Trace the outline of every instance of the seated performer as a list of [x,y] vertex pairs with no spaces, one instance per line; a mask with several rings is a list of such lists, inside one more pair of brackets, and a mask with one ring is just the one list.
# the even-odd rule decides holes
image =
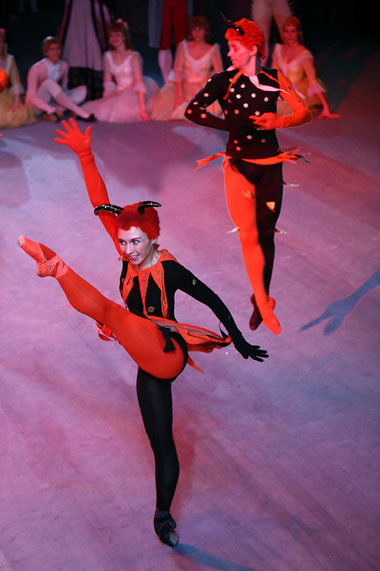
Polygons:
[[[214,348],[226,346],[231,340],[242,357],[262,361],[268,355],[257,346],[250,345],[242,336],[226,306],[216,294],[176,260],[168,251],[158,249],[157,241],[160,230],[158,214],[153,205],[158,203],[140,203],[120,208],[109,203],[107,191],[96,167],[90,145],[90,127],[82,134],[72,118],[69,123],[62,122],[65,131],[57,130],[60,138],[55,140],[68,146],[78,154],[92,205],[123,259],[120,288],[124,303],[128,306],[128,310],[106,298],[72,270],[49,248],[23,237],[19,237],[19,244],[38,263],[38,275],[56,277],[71,306],[107,327],[139,367],[137,378],[137,394],[144,425],[154,453],[156,482],[156,511],[154,517],[154,529],[162,542],[174,547],[179,538],[174,531],[176,524],[169,512],[179,476],[179,465],[172,430],[172,406],[171,383],[189,361],[188,350],[210,351]],[[230,339],[195,326],[179,324],[175,321],[174,308],[174,298],[176,290],[181,290],[210,307],[229,333]]]
[[[301,125],[309,121],[311,117],[309,111],[299,98],[288,80],[278,71],[260,67],[260,58],[264,56],[264,38],[261,30],[255,23],[244,18],[235,22],[229,22],[226,33],[232,65],[227,71],[214,75],[188,105],[185,116],[192,121],[205,126],[228,131],[229,135],[226,151],[199,163],[203,164],[218,156],[225,155],[224,163],[226,201],[230,215],[239,233],[245,267],[254,293],[251,298],[253,310],[250,320],[250,329],[255,330],[262,321],[275,334],[281,333],[281,325],[274,314],[275,300],[268,295],[274,260],[274,239],[275,225],[280,213],[282,198],[282,161],[298,158],[296,153],[279,152],[275,129]],[[284,99],[294,112],[290,115],[281,117],[275,113],[277,97]],[[207,109],[215,100],[219,101],[224,113],[224,119],[213,116]]]
[[[339,118],[341,115],[331,112],[326,96],[326,89],[322,83],[317,79],[313,55],[303,44],[303,35],[301,21],[295,17],[288,17],[283,24],[283,44],[276,44],[273,52],[272,63],[273,67],[281,71],[292,83],[294,88],[305,104],[310,110],[323,107],[317,118]],[[289,106],[285,102],[279,101],[278,113],[282,115],[290,112]]]
[[18,127],[25,124],[33,123],[35,120],[34,110],[32,106],[24,104],[21,99],[24,89],[20,79],[18,68],[14,56],[8,53],[7,46],[6,31],[0,27],[0,69],[1,75],[5,74],[9,79],[9,84],[7,81],[2,90],[0,81],[0,117],[0,127],[5,127],[9,128]]
[[78,86],[70,90],[67,89],[68,69],[68,64],[64,61],[60,59],[61,53],[61,46],[59,40],[53,36],[49,36],[42,41],[42,50],[44,58],[34,64],[29,70],[27,78],[27,87],[26,102],[34,106],[37,112],[42,114],[42,118],[48,121],[56,122],[59,118],[63,116],[63,110],[68,110],[74,113],[78,119],[90,122],[94,122],[96,120],[94,116],[82,109],[79,105],[86,97],[86,86]]
[[149,121],[152,95],[158,91],[158,86],[152,78],[143,75],[142,59],[139,53],[133,50],[126,23],[119,21],[109,25],[107,29],[110,48],[103,56],[104,68],[104,90],[102,98],[84,104],[83,109],[94,114],[99,121],[114,122],[120,122]]
[[[173,78],[164,85],[154,99],[152,114],[152,119],[159,120],[183,119],[184,113],[189,102],[212,74],[221,72],[223,68],[219,45],[209,43],[210,31],[208,22],[205,17],[197,16],[191,19],[190,26],[190,40],[185,39],[178,45],[175,58]],[[221,114],[220,105],[216,102],[211,110],[215,114]]]

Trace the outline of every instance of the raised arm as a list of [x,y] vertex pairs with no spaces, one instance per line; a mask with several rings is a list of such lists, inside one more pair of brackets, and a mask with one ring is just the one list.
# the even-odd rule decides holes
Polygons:
[[[84,134],[80,131],[77,124],[73,118],[66,121],[62,121],[63,130],[57,128],[56,132],[59,136],[54,139],[55,142],[67,146],[75,152],[79,158],[89,198],[94,208],[102,204],[108,204],[110,203],[106,187],[98,171],[91,148],[91,126],[87,127]],[[117,231],[115,227],[115,214],[108,212],[100,212],[99,217],[102,223],[114,242],[117,251],[121,254],[117,237]]]
[[176,282],[177,287],[195,299],[208,306],[225,328],[230,336],[237,351],[246,359],[251,358],[258,361],[262,361],[268,357],[267,352],[256,345],[252,345],[247,342],[238,328],[230,312],[227,307],[219,297],[205,284],[197,278],[188,270],[175,262],[177,271]]

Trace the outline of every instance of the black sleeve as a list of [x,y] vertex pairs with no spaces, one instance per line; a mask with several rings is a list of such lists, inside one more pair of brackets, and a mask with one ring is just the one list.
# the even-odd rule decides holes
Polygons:
[[233,342],[235,342],[241,339],[242,335],[228,309],[221,299],[205,284],[201,281],[182,265],[176,263],[176,287],[182,291],[183,291],[198,301],[208,306],[225,328],[230,336]]
[[225,81],[223,81],[222,73],[214,74],[207,82],[204,88],[198,92],[190,102],[185,112],[185,117],[190,120],[198,124],[220,130],[228,131],[228,120],[220,118],[208,112],[207,107],[211,105],[216,100],[223,97],[227,89],[225,86]]

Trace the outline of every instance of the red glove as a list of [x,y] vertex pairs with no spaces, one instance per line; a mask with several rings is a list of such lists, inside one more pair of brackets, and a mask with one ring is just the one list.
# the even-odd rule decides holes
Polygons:
[[72,117],[67,121],[62,121],[61,124],[65,130],[57,129],[56,132],[61,138],[57,137],[53,140],[57,143],[68,146],[70,148],[81,158],[92,154],[91,147],[91,133],[92,127],[88,126],[84,133],[81,132],[76,122]]

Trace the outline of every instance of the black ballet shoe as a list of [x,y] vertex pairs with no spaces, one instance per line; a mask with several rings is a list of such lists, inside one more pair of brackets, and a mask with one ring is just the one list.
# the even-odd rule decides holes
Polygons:
[[92,113],[86,118],[82,117],[78,115],[77,114],[76,119],[82,121],[86,122],[93,123],[97,122],[97,120],[96,116]]
[[251,302],[253,306],[253,311],[249,321],[249,326],[251,330],[256,330],[259,326],[262,323],[263,319],[259,310],[256,304],[255,297],[253,294],[250,299]]
[[174,531],[176,527],[176,522],[169,513],[161,518],[155,517],[153,522],[155,531],[159,538],[161,542],[171,547],[175,547],[179,542],[179,538],[178,534]]

